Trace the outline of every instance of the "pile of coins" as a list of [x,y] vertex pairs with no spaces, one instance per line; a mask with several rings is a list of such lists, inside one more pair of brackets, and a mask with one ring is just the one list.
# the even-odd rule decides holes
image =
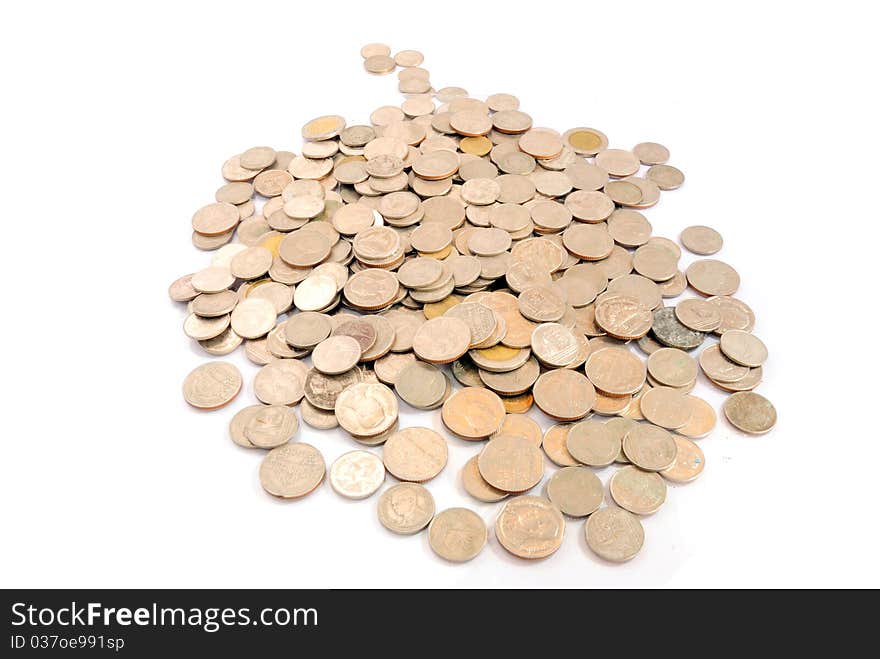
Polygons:
[[[482,550],[488,534],[484,519],[466,507],[436,511],[433,497],[423,484],[438,475],[448,462],[447,438],[427,427],[399,428],[399,406],[440,411],[443,426],[456,437],[480,444],[461,471],[464,488],[476,501],[504,502],[494,526],[498,542],[517,557],[542,558],[554,553],[563,541],[566,517],[585,518],[586,545],[606,561],[627,561],[638,553],[645,539],[639,516],[657,512],[667,497],[666,482],[683,483],[699,477],[706,461],[695,440],[708,436],[717,421],[712,405],[692,393],[701,370],[711,383],[731,394],[722,408],[731,425],[747,433],[764,433],[776,424],[771,402],[755,392],[768,349],[753,332],[754,312],[735,296],[741,278],[729,264],[710,258],[696,260],[681,272],[679,244],[654,235],[643,212],[685,181],[661,144],[646,142],[627,150],[609,148],[608,137],[594,128],[576,127],[562,133],[538,127],[510,93],[472,99],[461,87],[432,88],[421,53],[371,44],[362,49],[365,69],[374,74],[398,73],[404,103],[377,108],[366,125],[349,125],[341,115],[322,116],[303,125],[301,155],[258,145],[228,159],[220,169],[226,182],[192,218],[194,245],[215,252],[208,267],[173,282],[170,297],[189,306],[183,331],[211,355],[226,355],[243,343],[248,359],[261,367],[252,386],[259,403],[240,409],[230,421],[230,438],[241,447],[267,450],[259,477],[268,494],[291,500],[311,493],[325,478],[325,461],[316,447],[294,439],[301,421],[315,429],[343,428],[363,448],[344,454],[330,467],[329,484],[345,498],[366,498],[380,490],[388,471],[398,482],[378,498],[378,518],[391,532],[410,535],[428,527],[430,546],[449,561],[468,561]],[[200,409],[216,409],[236,398],[243,378],[234,365],[212,360],[189,373],[182,387],[186,401]],[[707,226],[685,228],[679,241],[691,253],[710,257],[723,247],[720,234]],[[604,506],[604,487],[593,470],[621,464],[610,478],[612,505]],[[545,478],[545,454],[557,467],[541,496],[527,494]],[[534,405],[557,423],[545,431],[526,412]],[[698,295],[671,303],[689,287]]]

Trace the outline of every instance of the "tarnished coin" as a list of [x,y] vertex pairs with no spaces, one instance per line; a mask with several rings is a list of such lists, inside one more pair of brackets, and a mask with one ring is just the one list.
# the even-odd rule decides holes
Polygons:
[[292,346],[302,349],[311,349],[326,339],[331,333],[333,326],[329,317],[325,314],[311,311],[294,314],[286,321],[284,335],[286,342]]
[[274,360],[263,366],[254,378],[254,393],[259,400],[269,405],[294,405],[302,399],[304,391],[304,381],[306,369],[302,363],[292,359]]
[[620,508],[612,507],[606,507],[592,514],[585,524],[585,534],[587,544],[592,551],[605,560],[620,563],[630,560],[640,551],[644,543],[644,530],[638,518],[629,512]]
[[248,417],[244,425],[243,432],[244,437],[254,446],[267,449],[282,445],[292,439],[298,430],[299,424],[295,411],[288,407],[281,405],[260,406],[258,411]]
[[674,308],[665,307],[654,310],[652,329],[654,337],[666,346],[686,350],[691,350],[700,346],[705,338],[705,333],[693,330],[685,326],[677,319]]
[[375,493],[381,486],[385,479],[385,468],[381,459],[373,453],[363,450],[355,450],[343,454],[331,465],[329,477],[331,487],[339,494],[350,499],[364,499]]
[[674,464],[676,456],[676,444],[671,434],[662,428],[651,424],[639,424],[628,431],[624,437],[622,448],[628,460],[641,469],[648,471],[661,471],[668,468]]
[[340,394],[350,386],[362,382],[363,374],[360,368],[354,368],[340,375],[325,375],[314,369],[309,370],[305,378],[303,387],[305,396],[312,405],[320,409],[331,411],[335,409],[336,403]]
[[691,252],[700,255],[711,255],[717,253],[721,248],[723,244],[723,238],[717,231],[709,227],[700,225],[687,227],[681,234],[680,238],[682,245]]
[[654,513],[662,506],[666,499],[667,487],[662,477],[655,472],[647,472],[633,466],[625,466],[618,470],[611,478],[609,487],[612,498],[622,508],[636,514],[645,515]]
[[543,476],[543,460],[540,450],[526,438],[513,435],[498,435],[491,439],[483,449],[478,458],[478,464],[482,477],[492,486],[507,492],[523,492],[535,486]]
[[471,344],[471,331],[467,323],[458,318],[443,316],[429,320],[419,327],[413,338],[413,350],[418,357],[426,362],[440,364],[450,363],[458,359],[467,352]]
[[499,501],[509,496],[509,493],[494,487],[485,481],[479,471],[478,462],[478,456],[473,456],[465,465],[462,470],[462,481],[466,492],[476,499],[483,502],[492,503]]
[[367,383],[358,383],[350,386],[342,391],[335,400],[335,412],[340,426],[349,433],[356,436],[370,436],[377,435],[387,430],[397,421],[398,413],[397,399],[392,390],[383,384]]
[[752,434],[762,434],[767,432],[775,426],[777,419],[777,412],[772,403],[763,396],[753,392],[744,391],[735,393],[726,400],[723,406],[724,413],[731,424],[741,431]]
[[542,497],[532,496],[520,496],[509,500],[503,507],[495,521],[495,535],[501,545],[512,554],[521,558],[532,559],[545,558],[559,549],[564,538],[565,528],[565,521],[558,508]]
[[404,535],[411,535],[420,531],[428,525],[434,517],[435,505],[433,497],[427,489],[417,483],[401,483],[391,487],[380,496],[377,507],[379,521],[387,529],[397,534]]
[[395,390],[402,400],[410,405],[419,409],[432,409],[442,403],[447,390],[447,378],[439,368],[431,364],[414,360],[404,367],[398,375],[394,384]]
[[709,332],[717,330],[721,326],[722,317],[720,308],[706,300],[697,298],[691,298],[680,301],[674,308],[677,320],[685,326],[693,330],[701,332]]
[[604,500],[604,488],[598,477],[590,470],[586,468],[573,466],[560,469],[549,480],[547,484],[547,494],[549,499],[562,513],[574,517],[584,517],[591,514],[597,510]]
[[664,348],[652,352],[647,361],[648,373],[659,383],[666,386],[679,388],[689,386],[697,378],[697,362],[684,351],[673,348]]
[[317,345],[312,353],[312,361],[314,368],[326,374],[336,375],[346,372],[355,366],[361,358],[361,346],[355,339],[349,336],[339,335],[329,337]]
[[300,442],[289,442],[268,452],[261,463],[259,474],[261,485],[271,495],[286,499],[299,498],[312,492],[323,480],[325,473],[325,465],[323,457],[319,451],[311,445]]
[[571,426],[567,434],[565,445],[570,455],[579,462],[594,467],[603,467],[613,463],[621,451],[621,434],[612,426],[602,422],[593,420],[584,420]]
[[553,418],[564,421],[571,421],[583,418],[589,413],[595,400],[596,394],[593,384],[584,376],[572,370],[562,369],[548,371],[540,376],[534,385],[533,392],[535,402],[544,413]]
[[705,458],[702,450],[693,442],[686,438],[675,434],[673,438],[677,448],[676,459],[672,466],[660,472],[663,477],[673,482],[682,483],[693,481],[702,473],[705,465]]
[[544,434],[541,446],[549,459],[555,464],[562,467],[579,465],[579,463],[569,452],[566,447],[568,433],[574,424],[568,423],[553,425]]
[[727,358],[738,364],[754,368],[761,366],[767,360],[768,352],[766,346],[760,339],[751,333],[740,330],[729,330],[722,334],[720,340],[720,349]]
[[440,434],[428,428],[418,427],[409,427],[395,433],[388,438],[383,447],[383,461],[388,471],[401,481],[425,482],[437,476],[446,465],[448,453],[446,441]]
[[457,391],[444,402],[441,414],[444,425],[456,435],[465,439],[471,439],[478,440],[486,438],[493,434],[502,424],[506,414],[504,406],[498,395],[487,389],[472,387],[466,387]]
[[625,348],[608,347],[603,349],[595,350],[588,357],[585,368],[586,374],[590,381],[597,389],[610,396],[624,396],[636,393],[644,384],[646,376],[646,368],[644,362],[633,353]]
[[729,265],[721,261],[710,259],[704,259],[692,262],[685,272],[689,284],[700,293],[709,296],[730,296],[734,294],[740,285],[740,278],[737,272]]
[[376,328],[365,318],[356,318],[341,323],[332,330],[333,336],[344,336],[352,338],[357,342],[362,353],[370,350],[375,343],[378,335]]
[[486,544],[488,533],[485,523],[480,516],[468,509],[462,508],[449,508],[438,513],[431,522],[428,529],[428,537],[431,548],[440,557],[453,562],[465,562],[471,560],[477,556]]
[[189,373],[183,381],[183,396],[187,403],[197,408],[207,410],[217,409],[229,403],[237,396],[242,386],[242,376],[238,369],[231,363],[220,361],[213,361],[201,365]]

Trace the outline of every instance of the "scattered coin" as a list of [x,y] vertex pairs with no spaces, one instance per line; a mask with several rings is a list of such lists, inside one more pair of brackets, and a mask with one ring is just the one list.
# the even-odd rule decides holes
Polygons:
[[593,420],[585,420],[572,425],[567,434],[565,445],[572,457],[580,463],[595,467],[603,467],[613,463],[621,451],[621,435],[611,425]]
[[319,451],[311,445],[300,442],[289,442],[268,452],[262,461],[259,471],[261,485],[268,493],[280,498],[289,499],[299,498],[312,492],[323,480],[325,473],[325,465],[323,457]]
[[545,558],[558,550],[562,543],[565,531],[565,521],[559,510],[547,500],[537,496],[520,496],[509,500],[504,506],[496,519],[495,534],[499,542],[507,551],[520,558],[535,559]]
[[444,438],[432,429],[417,427],[410,427],[399,431],[388,438],[383,447],[383,461],[388,471],[399,480],[405,481],[424,482],[437,476],[446,465],[447,457],[447,446]]
[[709,227],[699,225],[695,225],[687,228],[681,233],[680,238],[682,245],[691,252],[700,255],[711,255],[717,253],[721,249],[723,242],[722,236],[715,230]]
[[722,334],[719,344],[721,350],[726,357],[737,364],[754,368],[761,366],[768,357],[768,352],[766,347],[760,339],[751,333],[740,330],[730,330]]
[[409,535],[419,532],[429,524],[434,516],[435,506],[433,497],[427,489],[416,483],[401,483],[391,487],[380,496],[378,503],[378,515],[380,523],[389,530],[400,535]]
[[429,544],[435,553],[446,560],[454,562],[465,562],[471,560],[477,556],[486,544],[488,532],[484,521],[473,511],[463,508],[449,508],[437,514],[430,523],[428,531]]
[[775,426],[777,419],[777,414],[774,406],[762,395],[752,392],[743,391],[735,393],[726,400],[723,407],[725,415],[732,425],[744,432],[752,434],[762,434],[767,432]]
[[606,507],[592,514],[587,521],[585,525],[586,542],[590,549],[603,559],[614,562],[625,562],[632,559],[642,548],[644,541],[644,533],[641,523],[637,517],[629,512],[620,508]]
[[362,353],[360,344],[353,337],[342,335],[328,337],[317,345],[312,353],[312,360],[315,368],[325,374],[336,375],[346,372],[355,366],[360,359]]
[[462,477],[463,485],[467,493],[478,500],[489,503],[493,503],[501,500],[509,496],[509,493],[494,487],[487,482],[485,480],[480,473],[478,465],[478,456],[475,456],[467,462],[462,470]]
[[229,403],[237,396],[242,386],[242,378],[238,369],[230,363],[219,361],[213,361],[199,366],[188,374],[183,383],[183,395],[187,403],[197,408],[207,410],[217,409]]
[[588,468],[571,466],[563,468],[556,472],[549,480],[547,484],[547,495],[551,502],[564,514],[574,517],[584,517],[591,514],[597,510],[604,500],[604,488],[598,477]]
[[363,450],[356,450],[342,454],[331,466],[329,477],[331,487],[339,494],[350,499],[363,499],[369,497],[380,488],[385,478],[385,468],[381,459],[373,453]]
[[540,450],[526,438],[513,435],[499,435],[490,440],[479,455],[478,464],[480,472],[487,483],[503,491],[517,493],[529,490],[539,482],[543,476],[543,460]]
[[628,460],[641,469],[648,471],[663,471],[674,464],[676,457],[676,444],[671,434],[662,428],[651,424],[639,424],[628,431],[624,437],[622,448]]
[[673,435],[677,450],[674,464],[660,472],[663,477],[673,482],[684,483],[694,480],[702,473],[705,465],[705,458],[702,450],[692,441],[680,435]]
[[647,515],[656,512],[665,503],[667,488],[665,482],[659,474],[641,470],[634,466],[625,466],[618,470],[612,477],[610,481],[610,492],[612,497],[617,504],[630,512],[641,515]]
[[445,426],[456,435],[465,439],[479,440],[489,437],[500,427],[504,420],[506,413],[504,406],[500,398],[494,393],[486,389],[475,387],[465,387],[452,394],[443,405],[442,412],[442,419]]
[[290,441],[298,430],[299,424],[295,411],[288,407],[281,405],[263,406],[257,411],[248,417],[243,429],[243,435],[253,446],[261,448],[274,448]]

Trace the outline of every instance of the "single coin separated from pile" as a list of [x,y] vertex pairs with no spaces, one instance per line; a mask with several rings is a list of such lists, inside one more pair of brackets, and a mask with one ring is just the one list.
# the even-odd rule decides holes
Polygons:
[[[428,547],[448,562],[465,562],[479,557],[493,527],[496,542],[519,559],[546,559],[568,542],[573,552],[584,544],[565,540],[566,526],[582,518],[586,547],[609,564],[636,558],[647,540],[639,516],[657,513],[669,495],[666,483],[687,484],[703,474],[707,457],[697,442],[711,434],[719,418],[750,436],[769,432],[778,422],[774,404],[754,391],[763,380],[769,349],[753,332],[756,314],[737,295],[742,278],[724,259],[722,233],[701,224],[678,227],[680,244],[656,234],[645,212],[686,181],[667,147],[654,141],[613,149],[606,133],[587,127],[542,128],[508,91],[475,98],[459,86],[434,86],[420,52],[371,42],[360,50],[365,71],[378,77],[397,71],[403,102],[381,106],[361,124],[331,113],[303,122],[299,152],[248,145],[222,163],[219,188],[196,202],[187,230],[196,249],[212,253],[202,268],[174,280],[167,293],[184,308],[183,332],[209,356],[228,355],[240,347],[255,366],[250,387],[232,362],[209,361],[189,372],[183,382],[183,400],[201,411],[228,405],[244,389],[255,396],[232,415],[228,434],[238,448],[264,451],[258,477],[267,494],[287,501],[303,498],[327,480],[337,495],[363,500],[379,492],[375,511],[382,526],[398,536],[426,532]],[[449,461],[456,465],[465,496],[497,507],[493,523],[456,501],[437,502],[424,484],[439,475]],[[340,427],[351,446],[327,467],[318,431]],[[727,397],[720,415],[698,392],[700,373]],[[400,409],[425,420],[402,428]],[[554,466],[545,480],[545,454]]]

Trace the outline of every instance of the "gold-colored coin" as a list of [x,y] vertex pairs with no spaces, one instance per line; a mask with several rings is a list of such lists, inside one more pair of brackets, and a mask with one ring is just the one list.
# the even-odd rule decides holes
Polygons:
[[238,369],[230,363],[219,361],[212,361],[198,367],[189,373],[183,382],[183,395],[187,403],[199,409],[210,410],[218,409],[232,401],[238,394],[242,386],[242,378]]
[[268,452],[261,463],[259,474],[261,485],[271,495],[285,499],[299,498],[312,492],[323,480],[325,473],[325,465],[323,457],[319,451],[311,445],[301,442],[289,442]]
[[469,509],[461,508],[449,508],[437,514],[430,523],[428,530],[428,538],[431,549],[440,557],[452,562],[465,562],[473,559],[478,555],[486,544],[488,533],[485,523],[478,515]]
[[565,521],[559,510],[551,503],[544,498],[533,496],[521,496],[508,500],[496,519],[495,534],[500,544],[513,555],[527,559],[538,559],[547,557],[559,549],[564,538],[565,530]]

